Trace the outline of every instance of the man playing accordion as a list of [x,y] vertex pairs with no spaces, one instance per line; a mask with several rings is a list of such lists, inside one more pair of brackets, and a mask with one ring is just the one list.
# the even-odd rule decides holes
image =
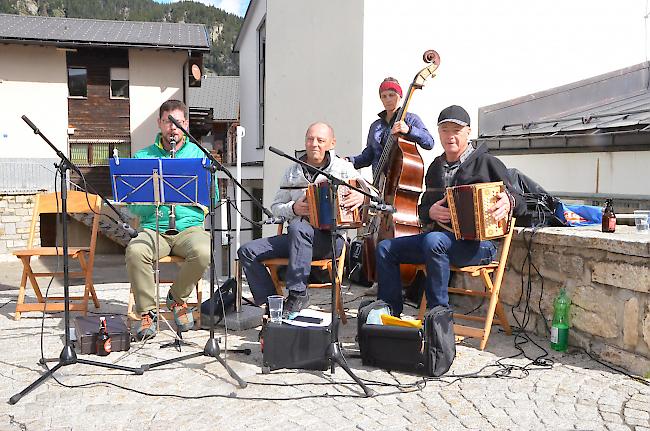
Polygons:
[[[330,232],[316,228],[309,222],[310,210],[306,197],[306,190],[309,184],[318,182],[325,179],[320,174],[312,172],[295,162],[285,173],[271,206],[274,217],[283,217],[288,221],[287,234],[254,240],[242,246],[238,251],[238,256],[256,304],[261,305],[265,303],[269,295],[275,294],[275,289],[271,278],[266,268],[261,261],[272,258],[289,258],[286,276],[288,294],[283,307],[283,314],[299,311],[309,305],[307,285],[312,259],[323,259],[331,256],[331,247]],[[361,175],[356,171],[351,163],[336,156],[333,150],[336,141],[332,127],[326,123],[316,122],[309,127],[305,136],[305,154],[302,160],[338,178],[361,179]],[[365,196],[349,188],[344,197],[339,201],[340,205],[349,210],[353,210],[361,206]],[[341,252],[344,240],[340,236],[337,240],[337,255]]]
[[378,276],[378,297],[390,305],[394,315],[399,316],[403,310],[402,291],[399,264],[425,264],[427,273],[425,287],[428,309],[439,305],[448,306],[448,285],[450,274],[450,265],[461,266],[487,264],[496,257],[496,246],[490,241],[456,240],[454,233],[447,229],[452,217],[445,196],[446,187],[479,183],[503,181],[506,187],[505,191],[498,194],[498,200],[488,211],[495,220],[502,220],[512,215],[521,215],[525,209],[525,203],[522,197],[514,192],[508,179],[506,167],[501,161],[489,154],[486,146],[475,147],[469,143],[470,125],[470,115],[461,106],[453,105],[442,110],[438,119],[438,130],[444,153],[436,158],[429,167],[425,177],[426,189],[418,209],[420,221],[427,228],[421,234],[384,240],[376,248],[376,268]]

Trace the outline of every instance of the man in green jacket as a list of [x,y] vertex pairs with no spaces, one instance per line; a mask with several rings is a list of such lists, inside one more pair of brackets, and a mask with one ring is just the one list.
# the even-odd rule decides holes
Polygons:
[[[194,324],[192,312],[187,305],[187,300],[194,286],[201,278],[210,261],[210,238],[203,225],[205,213],[203,208],[195,206],[176,205],[174,209],[177,233],[170,235],[169,226],[170,206],[160,206],[159,223],[160,249],[159,258],[171,255],[183,257],[186,262],[181,266],[178,276],[167,295],[166,304],[173,314],[175,323],[182,332],[192,328]],[[141,321],[136,336],[138,340],[154,337],[157,331],[156,292],[153,268],[156,262],[156,217],[154,205],[134,205],[129,208],[132,213],[139,216],[141,230],[138,236],[131,240],[126,250],[126,267],[134,298],[137,312],[141,314]],[[137,152],[133,158],[170,158],[175,150],[175,158],[204,158],[203,152],[195,145],[167,118],[171,114],[184,128],[188,127],[188,110],[183,102],[176,100],[169,100],[161,105],[157,122],[160,130],[153,144]]]

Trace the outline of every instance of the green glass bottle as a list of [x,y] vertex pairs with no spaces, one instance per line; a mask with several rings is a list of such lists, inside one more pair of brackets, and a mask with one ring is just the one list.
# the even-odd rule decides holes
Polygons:
[[571,302],[570,298],[566,295],[566,291],[563,287],[554,301],[554,312],[551,330],[551,349],[558,351],[566,351],[568,346],[569,318],[569,310]]

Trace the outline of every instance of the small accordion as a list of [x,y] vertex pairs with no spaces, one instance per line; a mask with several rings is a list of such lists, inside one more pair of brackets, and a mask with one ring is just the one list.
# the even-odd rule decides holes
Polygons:
[[447,200],[450,211],[453,230],[457,240],[488,240],[505,236],[508,232],[509,226],[505,218],[497,222],[488,210],[498,199],[497,195],[506,189],[502,181],[450,187],[446,189]]
[[[320,230],[330,230],[332,221],[332,208],[330,202],[330,183],[326,182],[321,182],[317,184],[309,184],[306,193],[310,216],[310,223],[316,228]],[[340,228],[354,229],[362,226],[361,214],[358,208],[351,211],[342,207],[339,203],[346,191],[344,186],[338,186],[335,206],[336,212],[335,216],[337,226]],[[348,185],[357,186],[356,180],[348,180]]]

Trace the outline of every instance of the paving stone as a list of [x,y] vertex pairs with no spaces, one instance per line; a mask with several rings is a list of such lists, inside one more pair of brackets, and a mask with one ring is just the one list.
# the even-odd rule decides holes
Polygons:
[[[338,367],[335,373],[301,370],[278,370],[268,375],[260,374],[262,357],[257,339],[258,329],[230,332],[228,344],[231,348],[244,345],[254,350],[250,356],[228,354],[228,363],[251,384],[245,389],[238,389],[219,362],[208,358],[196,358],[152,370],[140,376],[77,364],[57,370],[57,378],[69,384],[83,384],[102,380],[147,392],[193,396],[222,395],[226,397],[183,400],[171,397],[149,397],[113,387],[93,386],[81,389],[65,389],[51,379],[27,395],[16,405],[0,404],[0,430],[20,430],[21,424],[30,429],[100,429],[110,420],[113,429],[163,430],[176,420],[178,408],[193,414],[188,419],[195,431],[232,430],[419,430],[497,429],[501,430],[632,429],[649,428],[650,389],[591,361],[585,354],[551,354],[556,363],[552,370],[532,372],[524,379],[477,378],[453,381],[449,378],[428,381],[424,390],[400,390],[394,387],[371,386],[380,396],[366,399],[356,384],[342,384],[353,380]],[[27,312],[22,320],[14,321],[10,305],[0,309],[0,397],[7,399],[40,376],[43,370],[37,363],[39,352],[40,314]],[[124,275],[123,256],[118,264],[103,256],[98,258],[95,281],[103,312],[124,314],[129,284],[114,279]],[[472,373],[514,353],[512,338],[495,331],[485,352],[478,350],[473,340],[459,346],[452,373]],[[161,335],[145,345],[134,344],[129,354],[111,355],[103,360],[135,366],[181,356],[176,351],[159,348],[160,344],[171,340],[170,335]],[[359,377],[394,384],[398,381],[404,384],[418,381],[421,377],[362,366],[360,359],[348,357],[349,365]],[[44,343],[46,355],[57,356],[62,348],[62,313],[46,317]],[[14,297],[18,291],[13,268],[0,263],[0,284],[4,286],[0,296]],[[183,355],[201,350],[207,338],[206,331],[190,331],[185,338],[199,346],[184,348]],[[351,320],[350,324],[342,326],[340,335],[347,349],[355,348],[356,321]],[[313,291],[314,304],[329,303],[329,290]],[[361,295],[364,288],[353,286],[349,291],[351,299]],[[528,360],[516,358],[504,362],[525,366]],[[358,299],[347,304],[353,315]],[[228,398],[229,394],[252,400]],[[289,399],[306,396],[310,398],[298,400]],[[536,339],[542,346],[547,340]],[[488,367],[486,375],[496,369]],[[217,337],[223,336],[219,327]]]

